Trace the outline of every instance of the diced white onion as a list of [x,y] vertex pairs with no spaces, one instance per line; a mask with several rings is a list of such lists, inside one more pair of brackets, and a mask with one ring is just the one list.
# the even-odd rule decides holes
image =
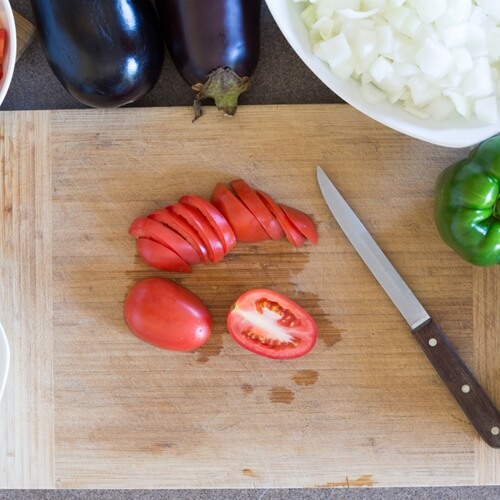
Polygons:
[[361,92],[366,101],[371,104],[376,104],[385,101],[387,98],[386,94],[381,90],[371,83],[367,83],[361,86]]
[[488,96],[488,97],[475,101],[474,107],[474,111],[477,117],[482,121],[492,124],[498,122],[498,104],[496,96]]
[[431,39],[426,38],[422,46],[415,55],[415,61],[417,65],[425,75],[438,79],[442,78],[449,72],[452,67],[453,62],[453,58],[449,50],[440,43]]
[[498,0],[476,0],[477,5],[483,10],[485,14],[491,17],[498,22],[500,22],[500,4]]
[[345,80],[352,79],[359,84],[362,96],[370,105],[382,102],[398,103],[414,116],[438,121],[459,116],[476,119],[486,123],[495,123],[499,119],[500,77],[500,0],[292,0],[303,4],[301,18],[309,31],[314,54],[324,61],[335,75]]
[[371,66],[369,70],[370,73],[375,82],[379,83],[387,77],[393,72],[393,68],[389,60],[383,57],[378,57],[374,63]]
[[446,12],[447,6],[446,0],[416,0],[414,2],[416,11],[421,19],[423,23],[429,24],[433,22]]
[[337,11],[339,15],[345,18],[350,19],[363,19],[368,18],[372,16],[378,12],[378,8],[367,11],[359,11],[351,9],[341,9]]

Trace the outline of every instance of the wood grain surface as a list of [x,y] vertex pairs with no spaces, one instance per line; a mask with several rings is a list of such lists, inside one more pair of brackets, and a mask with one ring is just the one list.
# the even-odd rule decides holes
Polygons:
[[[243,106],[231,120],[208,107],[203,118],[192,124],[192,109],[182,108],[17,112],[0,113],[1,132],[0,313],[12,350],[12,368],[0,410],[0,487],[126,488],[196,488],[422,486],[500,484],[500,453],[484,445],[421,351],[402,318],[354,251],[324,205],[315,178],[315,164],[321,164],[495,402],[500,405],[499,268],[479,269],[465,263],[440,241],[433,222],[433,184],[439,172],[467,152],[429,145],[389,130],[345,105],[321,106]],[[195,353],[169,353],[141,342],[127,330],[122,317],[123,300],[130,286],[145,276],[166,275],[141,263],[126,229],[132,220],[191,192],[208,197],[214,184],[239,177],[313,216],[319,226],[320,244],[294,249],[286,241],[240,244],[219,265],[198,266],[191,275],[170,275],[204,299],[214,315],[214,333],[208,343]],[[307,357],[287,362],[268,361],[246,352],[231,341],[225,326],[225,313],[238,294],[252,287],[269,287],[289,295],[311,312],[319,325],[319,342]]]
[[31,44],[34,39],[36,35],[36,30],[34,25],[24,17],[18,13],[19,12],[14,11],[14,17],[16,25],[17,43],[17,59],[19,59],[27,48]]

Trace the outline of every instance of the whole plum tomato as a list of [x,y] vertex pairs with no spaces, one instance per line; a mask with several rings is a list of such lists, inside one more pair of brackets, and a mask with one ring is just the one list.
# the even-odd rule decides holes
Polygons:
[[177,351],[191,351],[206,343],[211,334],[212,324],[212,318],[208,309],[198,296],[186,288],[170,280],[158,277],[149,277],[133,285],[124,302],[124,315],[127,325],[134,334],[141,339],[160,348]]

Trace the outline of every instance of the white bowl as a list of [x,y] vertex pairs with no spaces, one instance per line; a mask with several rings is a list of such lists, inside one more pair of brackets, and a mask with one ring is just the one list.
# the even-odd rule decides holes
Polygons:
[[456,148],[468,147],[476,144],[500,132],[500,123],[490,124],[485,124],[477,120],[461,118],[437,122],[418,118],[406,112],[401,105],[385,102],[374,105],[367,103],[361,94],[359,86],[351,80],[345,81],[337,77],[332,73],[327,65],[313,54],[309,38],[309,34],[299,15],[305,4],[296,3],[291,0],[266,0],[267,5],[274,19],[288,42],[302,60],[318,78],[343,100],[371,118],[395,130],[415,138],[437,145]]
[[16,61],[17,45],[17,35],[15,21],[12,8],[8,0],[0,0],[0,27],[6,29],[7,35],[3,65],[3,77],[0,81],[0,105],[2,104],[5,97],[10,86]]
[[0,322],[0,400],[1,400],[6,383],[10,360],[10,351],[8,342],[5,333]]

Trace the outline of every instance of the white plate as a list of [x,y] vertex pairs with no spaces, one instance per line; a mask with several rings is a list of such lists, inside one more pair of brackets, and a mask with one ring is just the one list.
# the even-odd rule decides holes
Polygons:
[[10,352],[9,345],[3,328],[0,322],[0,400],[1,400],[4,390],[7,378],[10,360]]
[[476,120],[467,120],[463,118],[438,122],[420,119],[411,115],[405,111],[401,105],[393,105],[387,102],[374,105],[368,104],[361,95],[358,85],[352,81],[345,81],[335,76],[326,64],[315,56],[312,51],[308,32],[299,15],[305,4],[296,3],[291,0],[266,0],[267,5],[277,24],[288,42],[298,55],[317,77],[337,95],[351,105],[371,118],[397,131],[424,141],[437,145],[456,148],[472,146],[500,132],[500,123],[486,125]]
[[16,61],[17,45],[17,34],[15,21],[12,8],[10,4],[9,0],[0,0],[0,27],[7,29],[7,41],[5,49],[4,58],[2,65],[4,74],[3,79],[0,80],[0,104],[2,103],[7,93],[11,83],[14,71]]

